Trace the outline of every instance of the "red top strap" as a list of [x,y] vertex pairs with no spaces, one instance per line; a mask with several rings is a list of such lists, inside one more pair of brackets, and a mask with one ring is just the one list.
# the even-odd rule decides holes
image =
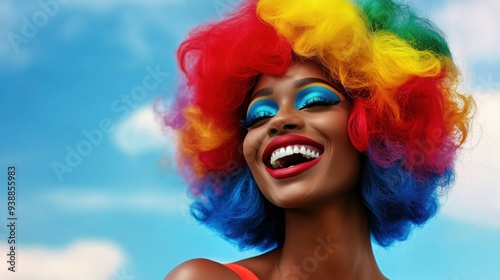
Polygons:
[[251,271],[244,267],[236,264],[225,264],[225,266],[234,272],[243,280],[259,280]]

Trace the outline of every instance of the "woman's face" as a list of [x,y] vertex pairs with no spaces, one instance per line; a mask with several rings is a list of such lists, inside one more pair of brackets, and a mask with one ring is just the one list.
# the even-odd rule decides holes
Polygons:
[[281,208],[298,208],[316,206],[323,202],[328,202],[353,190],[360,176],[361,160],[359,152],[353,147],[348,136],[347,129],[349,114],[349,107],[337,84],[330,80],[322,67],[312,62],[298,62],[291,65],[283,76],[275,76],[263,75],[258,81],[253,92],[245,121],[248,128],[243,147],[245,159],[262,193],[272,203]]

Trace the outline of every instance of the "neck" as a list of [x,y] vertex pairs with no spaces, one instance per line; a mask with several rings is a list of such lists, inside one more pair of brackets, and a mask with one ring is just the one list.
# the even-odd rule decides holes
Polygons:
[[377,265],[372,250],[366,210],[358,194],[351,194],[325,206],[317,206],[312,209],[300,210],[302,209],[285,210],[285,230],[286,234],[284,244],[278,252],[278,270],[282,279],[385,279]]

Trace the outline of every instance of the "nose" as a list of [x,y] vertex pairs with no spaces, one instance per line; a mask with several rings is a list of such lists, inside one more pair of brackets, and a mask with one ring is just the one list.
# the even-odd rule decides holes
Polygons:
[[278,135],[287,133],[294,130],[299,130],[304,127],[304,119],[300,116],[298,110],[280,110],[268,123],[268,128],[267,132],[270,137]]

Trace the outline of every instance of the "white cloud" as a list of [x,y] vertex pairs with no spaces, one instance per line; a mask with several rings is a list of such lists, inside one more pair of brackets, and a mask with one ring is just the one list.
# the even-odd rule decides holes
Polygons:
[[479,94],[476,99],[478,110],[470,138],[463,151],[457,166],[458,171],[456,183],[443,208],[443,214],[456,219],[497,227],[500,227],[500,182],[500,92],[495,93]]
[[117,128],[113,134],[114,141],[119,148],[130,155],[135,155],[146,152],[164,150],[170,151],[174,150],[174,146],[176,142],[176,138],[175,133],[170,130],[166,131],[162,131],[160,119],[158,119],[153,110],[152,106],[145,106],[147,107],[142,107],[133,112],[129,117],[117,125]]
[[[120,249],[115,245],[109,243],[97,241],[80,241],[63,249],[56,249],[44,246],[17,246],[17,260],[15,273],[7,270],[9,264],[2,260],[0,272],[0,279],[19,280],[69,280],[110,280],[118,269],[121,267],[124,261],[124,255]],[[5,244],[0,244],[0,251],[5,261],[5,254],[10,251]]]
[[479,60],[483,61],[500,60],[500,52],[497,51],[500,49],[500,36],[494,35],[498,33],[498,26],[500,26],[500,17],[498,17],[498,11],[500,11],[500,1],[496,0],[468,0],[456,1],[454,0],[445,2],[443,9],[436,10],[432,17],[440,28],[444,31],[450,42],[451,48],[454,52],[454,55],[460,59]]
[[[179,215],[185,215],[190,202],[187,196],[184,192],[167,192],[161,191],[155,192],[151,191],[147,192],[142,191],[138,192],[77,190],[56,190],[42,193],[39,200],[58,208],[64,211],[89,213],[111,211],[137,211]],[[77,188],[80,189],[89,189],[87,188]]]

